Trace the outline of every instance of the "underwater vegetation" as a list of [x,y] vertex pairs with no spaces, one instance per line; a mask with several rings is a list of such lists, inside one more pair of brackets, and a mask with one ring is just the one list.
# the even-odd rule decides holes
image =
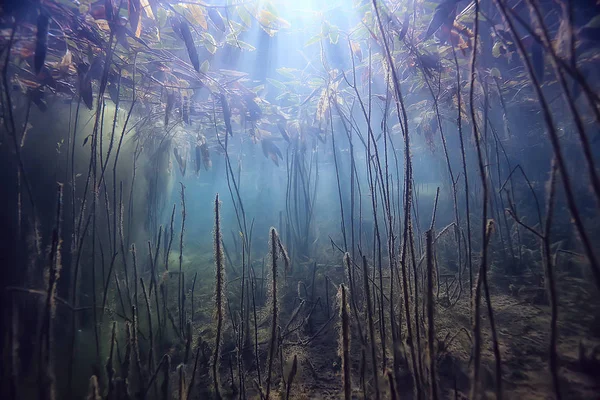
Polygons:
[[0,267],[1,399],[377,399],[586,399],[600,396],[600,7],[597,0],[296,0],[4,0],[0,5]]

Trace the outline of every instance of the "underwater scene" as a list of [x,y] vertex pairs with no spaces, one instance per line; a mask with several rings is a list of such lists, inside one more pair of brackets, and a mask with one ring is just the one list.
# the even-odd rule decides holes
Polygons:
[[176,400],[247,399],[600,399],[600,0],[2,0],[0,6],[0,310],[0,399]]

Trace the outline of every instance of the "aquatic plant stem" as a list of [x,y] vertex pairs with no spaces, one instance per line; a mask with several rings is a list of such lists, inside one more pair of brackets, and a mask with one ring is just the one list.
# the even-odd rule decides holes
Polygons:
[[348,312],[347,295],[345,286],[341,283],[339,290],[338,296],[340,300],[340,317],[341,321],[340,340],[340,345],[342,364],[342,377],[344,396],[344,400],[351,400],[352,389],[351,388],[351,371],[350,348],[350,316]]
[[[479,0],[475,0],[474,41],[470,69],[470,79],[469,98],[472,129],[477,151],[478,163],[482,186],[482,240],[483,246],[482,250],[479,277],[482,281],[484,287],[492,334],[492,338],[496,369],[496,395],[497,399],[502,399],[502,387],[501,362],[491,300],[489,290],[487,279],[487,268],[488,246],[493,224],[493,220],[487,221],[488,193],[488,183],[487,178],[478,129],[475,109],[474,94],[476,74],[477,49],[479,30],[479,15],[480,5]],[[476,295],[475,302],[475,350],[474,373],[471,398],[477,398],[479,375],[480,349],[476,348],[480,345],[481,335],[479,317],[479,304],[480,298]],[[478,287],[476,291],[481,291]]]
[[429,398],[433,400],[438,400],[437,364],[437,355],[435,351],[435,342],[436,338],[435,333],[434,306],[435,308],[433,292],[433,277],[434,273],[433,268],[434,259],[433,250],[433,233],[432,228],[425,232],[426,238],[426,248],[427,270],[427,309],[428,331],[428,347],[429,369]]
[[154,336],[152,322],[152,316],[150,306],[150,302],[148,294],[146,290],[146,287],[142,278],[140,278],[140,281],[145,302],[146,306],[147,316],[148,321],[149,343],[150,347],[149,352],[149,358],[148,363],[150,369],[154,368],[155,359],[154,340]]
[[269,400],[271,386],[272,368],[275,351],[277,334],[278,312],[277,283],[277,257],[277,241],[278,239],[277,232],[273,226],[270,230],[270,244],[271,266],[271,307],[272,311],[271,332],[267,369],[265,399]]
[[545,268],[546,283],[546,287],[551,308],[550,338],[549,349],[549,365],[552,381],[554,393],[557,400],[562,399],[558,369],[557,339],[558,337],[557,322],[558,318],[558,303],[555,278],[554,273],[555,264],[551,252],[551,245],[550,238],[555,204],[557,172],[558,167],[553,159],[550,178],[547,187],[548,195],[545,220],[542,233],[521,221],[512,209],[507,209],[507,213],[514,219],[516,223],[523,227],[540,239],[542,256]]
[[547,282],[546,285],[548,292],[551,309],[551,326],[549,350],[549,363],[555,395],[557,400],[562,399],[558,369],[558,358],[557,349],[558,329],[557,325],[558,317],[558,303],[556,286],[554,274],[555,263],[551,255],[551,245],[550,238],[553,220],[554,206],[554,201],[556,193],[556,182],[557,168],[556,163],[553,162],[551,170],[551,176],[548,188],[548,200],[546,210],[545,228],[543,240],[543,252],[545,261]]
[[57,186],[57,198],[55,220],[55,224],[52,234],[51,246],[48,258],[47,277],[47,291],[44,309],[42,315],[42,325],[40,329],[38,351],[39,351],[38,368],[38,378],[39,398],[53,400],[55,396],[55,381],[52,364],[53,324],[56,306],[55,301],[56,289],[62,267],[61,260],[61,245],[62,241],[61,234],[63,202],[63,185],[59,183]]
[[[179,252],[179,264],[178,287],[178,298],[179,320],[179,328],[180,332],[183,332],[183,323],[184,316],[183,301],[184,301],[182,292],[183,288],[183,278],[182,270],[183,254],[184,240],[185,220],[186,216],[185,197],[185,186],[180,181],[180,194],[182,209],[181,213],[182,219],[180,235]],[[220,243],[220,237],[219,240],[219,246],[221,246]],[[217,209],[215,209],[215,213],[217,213]]]
[[219,400],[221,399],[219,384],[220,350],[223,319],[224,297],[223,291],[225,283],[222,243],[222,239],[220,223],[220,208],[219,195],[217,194],[215,199],[214,208],[215,220],[214,241],[215,263],[215,305],[216,333],[215,344],[212,363],[213,383],[216,397]]
[[409,307],[408,281],[406,268],[408,240],[413,231],[409,229],[410,223],[410,209],[412,194],[412,165],[410,153],[410,139],[408,127],[408,118],[403,98],[401,89],[394,62],[380,15],[376,0],[372,0],[372,4],[374,9],[378,27],[384,44],[385,54],[391,73],[394,91],[397,116],[400,124],[404,140],[405,175],[404,180],[405,189],[404,206],[404,229],[401,259],[402,274],[407,331],[409,339],[408,343],[411,351],[414,383],[417,398],[421,398],[421,376],[420,371],[417,367],[417,359],[415,352],[414,338],[412,334],[412,328]]
[[368,266],[366,256],[363,255],[362,259],[363,269],[363,280],[367,314],[370,344],[373,377],[374,381],[373,388],[375,391],[375,399],[378,400],[380,397],[380,391],[378,379],[378,371],[376,353],[376,349],[374,329],[374,324],[373,320],[371,299],[368,278]]
[[538,5],[530,0],[525,0],[532,14],[536,16],[537,23],[542,36],[542,42],[546,49],[548,49],[550,54],[550,60],[563,92],[565,99],[573,118],[579,138],[592,188],[596,197],[596,201],[600,206],[600,179],[598,175],[590,142],[586,134],[582,118],[571,93],[568,88],[563,71],[559,67],[557,60],[558,57],[556,53],[545,22]]
[[254,330],[254,335],[255,357],[255,361],[256,365],[258,382],[262,382],[261,377],[260,368],[258,336],[258,322],[256,308],[256,289],[257,291],[256,282],[256,277],[254,272],[254,268],[252,266],[252,298]]
[[541,108],[545,124],[547,128],[551,144],[553,149],[565,192],[568,207],[591,267],[596,286],[600,289],[600,265],[594,250],[594,247],[587,233],[581,216],[578,209],[570,177],[556,128],[551,113],[550,108],[541,88],[540,83],[533,70],[531,60],[527,57],[524,45],[521,39],[516,34],[517,31],[512,20],[508,15],[506,5],[500,0],[493,0],[502,15],[504,21],[509,27],[519,54],[524,63]]
[[[472,250],[471,227],[469,188],[469,183],[463,134],[462,125],[462,99],[461,88],[460,71],[455,49],[453,44],[452,47],[456,71],[457,89],[457,108],[458,114],[457,119],[457,123],[460,145],[462,166],[465,184],[465,214],[467,226],[467,263],[469,271],[469,289],[470,297],[473,298],[473,284],[472,261]],[[459,297],[462,290],[462,269],[462,265],[459,265]],[[460,225],[457,220],[456,232],[460,232]],[[458,233],[458,239],[460,242],[460,233]]]

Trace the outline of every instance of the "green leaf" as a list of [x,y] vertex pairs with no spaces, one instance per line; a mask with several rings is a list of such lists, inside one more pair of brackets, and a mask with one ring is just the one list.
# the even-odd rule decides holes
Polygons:
[[158,8],[157,13],[157,26],[160,28],[164,27],[167,21],[167,15],[168,17],[166,10],[162,8]]
[[323,37],[322,33],[314,36],[305,43],[304,47],[307,47],[311,45],[320,41]]
[[252,18],[250,14],[247,10],[245,6],[241,6],[237,8],[238,14],[242,22],[249,28],[252,26]]
[[230,27],[236,35],[243,31],[244,31],[244,25],[238,23],[238,22],[231,20],[228,21]]
[[294,79],[298,76],[296,75],[299,71],[299,70],[291,68],[282,67],[277,69],[276,72],[285,77],[290,79]]
[[314,89],[314,88],[322,86],[324,83],[324,82],[323,78],[318,78],[314,77],[316,78],[312,78],[307,82],[306,83],[309,87]]
[[253,51],[257,49],[256,48],[250,44],[248,43],[235,38],[236,37],[232,36],[226,39],[226,43],[230,45],[231,46],[239,48],[243,50]]
[[281,90],[287,90],[287,88],[284,83],[281,82],[277,80],[269,78],[267,78],[267,81],[272,85]]
[[256,48],[250,44],[246,42],[238,40],[237,43],[239,46],[241,48],[245,50],[252,51],[256,50]]
[[501,53],[501,49],[503,46],[501,42],[497,41],[494,45],[492,49],[492,53],[493,57],[497,58],[500,57]]
[[200,71],[206,74],[208,71],[210,67],[210,64],[208,60],[204,60],[200,67]]
[[211,34],[207,32],[203,32],[202,34],[203,38],[203,43],[206,48],[211,54],[215,54],[217,49],[217,44],[214,38]]
[[285,99],[287,99],[290,95],[290,93],[289,92],[285,92],[276,97],[276,100],[279,101]]
[[492,68],[490,71],[490,75],[495,78],[502,79],[501,74],[498,68]]

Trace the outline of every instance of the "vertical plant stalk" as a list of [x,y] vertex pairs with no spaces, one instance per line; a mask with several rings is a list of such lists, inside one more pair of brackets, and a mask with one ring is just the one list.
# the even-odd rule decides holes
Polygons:
[[215,200],[214,211],[215,215],[214,248],[215,256],[215,305],[216,333],[215,344],[212,363],[213,382],[215,393],[215,397],[220,400],[221,396],[219,386],[219,377],[218,373],[220,364],[220,350],[222,329],[224,308],[224,297],[223,293],[224,287],[224,266],[223,261],[222,238],[220,226],[220,209],[219,196],[217,193]]
[[277,254],[278,256],[277,246],[278,236],[275,228],[271,226],[270,233],[271,272],[271,278],[272,282],[271,291],[272,312],[271,333],[267,370],[266,382],[265,399],[269,400],[270,392],[273,360],[275,353],[277,334],[278,312],[277,285]]
[[138,300],[138,290],[137,281],[138,277],[137,270],[137,263],[136,248],[135,244],[132,244],[131,247],[132,259],[133,263],[134,285],[134,291],[133,298],[134,296],[133,302],[136,310],[139,309]]
[[113,359],[114,349],[116,341],[116,321],[114,321],[112,325],[112,329],[109,354],[105,368],[107,373],[108,387],[107,399],[109,400],[112,399],[112,395],[114,391],[115,387],[115,383],[113,379],[115,374],[115,370],[113,367]]
[[173,204],[173,207],[171,215],[170,223],[169,238],[168,243],[166,240],[167,246],[166,250],[164,253],[165,270],[168,271],[169,269],[169,257],[171,249],[174,236],[174,215],[175,217],[176,204]]
[[[182,208],[181,214],[182,216],[182,221],[180,235],[179,258],[178,292],[179,323],[179,327],[180,333],[183,332],[184,314],[182,288],[183,284],[182,273],[183,248],[184,246],[184,235],[186,211],[185,202],[185,186],[180,181],[181,188],[180,192]],[[215,226],[215,234],[219,233],[218,237],[215,238],[215,253],[217,250],[217,239],[219,242],[219,251],[221,251],[221,244],[220,227]],[[218,223],[218,194],[215,209],[216,224]],[[214,262],[218,262],[216,258]]]
[[145,393],[146,389],[144,376],[144,372],[140,356],[140,352],[138,332],[139,328],[138,323],[138,310],[133,305],[132,310],[132,317],[131,336],[130,335],[131,342],[131,346],[136,367],[137,371],[138,385],[138,392],[141,396],[141,394]]
[[545,231],[543,241],[543,251],[546,270],[546,284],[548,291],[551,308],[551,326],[549,350],[549,361],[555,395],[557,400],[561,400],[562,397],[560,387],[560,382],[558,372],[557,340],[558,336],[557,326],[558,310],[558,304],[553,261],[550,253],[551,249],[550,236],[553,219],[554,203],[556,188],[557,165],[553,161],[551,176],[548,188],[548,201],[546,211]]
[[[404,300],[406,312],[406,321],[412,360],[414,384],[417,398],[421,398],[421,378],[420,369],[417,368],[417,359],[415,352],[414,338],[412,334],[411,318],[409,313],[408,284],[406,265],[407,248],[409,236],[412,236],[412,229],[410,229],[410,209],[412,193],[412,162],[410,154],[410,139],[408,127],[408,118],[399,81],[396,70],[394,66],[394,62],[385,32],[376,0],[372,0],[372,4],[375,11],[375,15],[384,46],[386,59],[391,72],[397,116],[401,127],[404,140],[405,175],[404,212],[404,231],[401,258],[402,275],[404,295]],[[415,301],[419,300],[415,296]]]
[[549,300],[551,307],[551,319],[549,351],[549,364],[555,396],[557,400],[562,399],[558,370],[558,358],[556,350],[558,332],[557,331],[557,322],[558,312],[556,286],[554,275],[554,264],[551,249],[550,237],[553,218],[554,206],[554,201],[556,193],[557,167],[554,159],[551,169],[551,176],[547,186],[548,196],[544,229],[542,233],[521,221],[513,210],[509,209],[506,211],[518,224],[524,227],[540,239],[543,261],[545,266],[546,282],[546,287],[548,291]]
[[[483,266],[487,261],[485,258],[487,254],[484,250],[475,289],[475,298],[472,297],[474,313],[474,349],[473,378],[470,398],[477,398],[479,383],[479,373],[481,354],[481,335],[480,310],[481,282]],[[483,185],[487,184],[485,174],[479,141],[475,111],[474,98],[475,70],[479,29],[479,1],[475,0],[475,14],[474,31],[473,46],[470,70],[470,85],[469,96],[473,135],[476,143],[479,164],[479,168]],[[482,236],[485,244],[486,238],[485,225],[487,222],[487,209],[486,192],[484,189],[483,214],[482,224],[484,229]]]
[[427,307],[428,329],[428,352],[429,358],[430,388],[429,398],[433,400],[438,400],[438,388],[436,367],[435,336],[434,306],[433,283],[434,273],[433,268],[434,259],[433,250],[433,232],[430,228],[426,233],[426,249],[427,271]]
[[290,396],[291,388],[293,381],[297,373],[297,356],[295,353],[294,356],[291,369],[288,375],[287,382],[287,386],[285,400],[289,400]]
[[352,389],[351,388],[351,372],[350,349],[350,318],[347,301],[347,294],[345,286],[341,283],[338,293],[338,298],[340,302],[340,314],[341,326],[338,352],[342,362],[342,377],[344,396],[344,400],[351,400]]
[[150,370],[153,370],[155,358],[154,353],[154,336],[152,322],[152,317],[150,305],[150,300],[147,292],[146,287],[142,278],[140,278],[140,281],[146,307],[148,322],[149,346],[150,344],[149,355],[149,361],[148,359]]
[[193,391],[195,381],[196,373],[198,365],[198,361],[200,357],[200,354],[202,350],[200,343],[197,347],[195,357],[194,365],[191,378],[186,397],[189,400],[191,397],[192,389]]
[[258,322],[256,310],[256,277],[254,271],[254,269],[251,265],[252,275],[252,283],[251,281],[252,295],[253,319],[254,325],[254,335],[255,357],[255,361],[256,365],[258,382],[261,382],[261,378],[259,356],[258,331]]
[[[469,184],[467,168],[464,142],[462,126],[462,99],[461,90],[460,71],[455,49],[453,44],[453,54],[456,68],[457,90],[457,107],[458,111],[457,122],[460,144],[462,165],[465,184],[465,214],[467,226],[467,263],[469,271],[469,290],[471,299],[473,295],[472,253],[471,227],[469,194]],[[459,264],[459,297],[462,290],[462,266]],[[457,221],[456,231],[457,233],[457,239],[460,243],[460,226]]]
[[61,267],[61,246],[62,242],[61,235],[62,218],[63,196],[63,185],[58,182],[57,191],[57,197],[55,225],[52,234],[52,238],[48,261],[47,274],[46,278],[48,283],[46,299],[44,307],[39,339],[39,355],[38,366],[39,370],[38,374],[39,398],[53,400],[55,397],[55,379],[53,374],[52,359],[52,336],[53,324],[56,308],[55,297],[57,284],[60,277]]
[[362,344],[364,345],[365,343],[362,332],[362,328],[358,314],[358,308],[356,304],[355,298],[357,293],[354,280],[350,278],[353,275],[352,270],[352,261],[350,257],[350,254],[346,252],[344,256],[344,263],[346,267],[346,272],[348,276],[349,287],[350,291],[351,307],[353,311],[357,326],[357,330]]
[[118,227],[119,239],[122,257],[124,272],[123,270],[127,292],[127,298],[129,303],[129,307],[133,306],[132,305],[131,292],[129,282],[129,273],[127,263],[127,253],[125,249],[124,233],[123,226],[124,210],[123,197],[123,183],[121,180],[120,185],[119,205],[118,209],[119,219]]
[[472,128],[476,146],[480,176],[482,185],[482,236],[483,242],[480,268],[475,299],[475,322],[474,320],[475,353],[473,381],[471,398],[476,398],[478,390],[479,372],[481,354],[480,309],[481,283],[483,283],[486,299],[492,334],[493,347],[496,369],[496,399],[502,399],[502,391],[501,362],[493,312],[487,278],[487,261],[489,241],[494,225],[493,220],[487,220],[488,197],[488,186],[487,177],[477,124],[474,99],[474,87],[476,80],[476,71],[477,49],[479,30],[479,13],[480,5],[479,0],[475,0],[474,42],[470,68],[470,83],[469,98]]
[[390,400],[397,400],[398,396],[396,386],[394,380],[394,373],[389,369],[387,369],[386,374],[388,381],[390,393]]
[[161,385],[162,400],[168,400],[170,395],[169,381],[170,381],[169,373],[170,375],[171,357],[167,353],[163,359],[163,381]]
[[178,364],[177,370],[179,378],[178,383],[179,383],[178,388],[179,386],[178,395],[178,400],[183,400],[184,398],[184,392],[186,392],[185,387],[185,375],[184,364],[180,364],[179,366]]
[[363,267],[363,276],[364,290],[366,302],[366,308],[368,320],[369,334],[371,353],[372,369],[374,380],[375,399],[378,400],[380,397],[380,391],[378,379],[375,338],[373,317],[372,312],[372,303],[370,293],[368,278],[368,268],[366,256],[363,255],[362,259]]

